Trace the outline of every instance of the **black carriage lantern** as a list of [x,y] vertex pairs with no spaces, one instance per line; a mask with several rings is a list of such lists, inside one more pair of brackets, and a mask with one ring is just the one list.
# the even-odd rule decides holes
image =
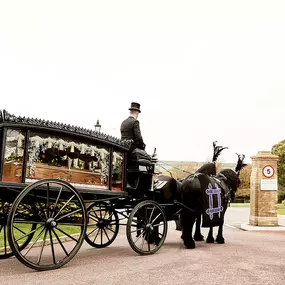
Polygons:
[[101,126],[99,122],[99,119],[97,119],[97,122],[95,126],[95,131],[99,133],[101,129]]

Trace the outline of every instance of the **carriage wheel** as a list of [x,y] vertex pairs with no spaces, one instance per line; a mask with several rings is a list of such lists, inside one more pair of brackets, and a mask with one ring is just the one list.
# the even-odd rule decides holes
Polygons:
[[[16,256],[24,265],[36,270],[49,270],[59,268],[71,260],[79,250],[84,240],[86,228],[86,210],[81,196],[76,189],[67,182],[56,179],[43,179],[28,186],[18,195],[13,204],[8,217],[8,238],[10,245]],[[32,234],[34,235],[32,240],[28,246],[24,249],[19,248],[22,239]],[[23,231],[20,236],[16,235],[14,224],[22,224],[28,227]],[[33,230],[29,230],[29,226],[35,224],[38,226]]]
[[[11,204],[7,202],[3,201],[0,201],[0,259],[3,259],[8,258],[14,255],[14,254],[9,245],[7,231],[7,225],[8,215]],[[21,250],[27,246],[27,245],[31,240],[33,236],[33,233],[25,237],[21,242],[19,245]],[[19,225],[14,225],[15,231],[19,236],[23,231],[22,229],[23,225],[21,224],[17,224]],[[30,229],[31,233],[36,227],[36,224],[32,224],[34,225],[30,225]]]
[[87,225],[87,229],[85,239],[88,244],[94,247],[99,248],[103,248],[109,246],[115,239],[118,233],[119,229],[119,220],[117,212],[113,209],[112,205],[105,202],[93,202],[87,209],[87,213],[89,222]]
[[165,240],[167,232],[167,222],[165,214],[163,209],[156,202],[152,201],[143,201],[137,205],[132,211],[128,219],[126,230],[127,236],[128,241],[132,249],[136,252],[142,255],[147,255],[152,254],[159,250],[163,244]]

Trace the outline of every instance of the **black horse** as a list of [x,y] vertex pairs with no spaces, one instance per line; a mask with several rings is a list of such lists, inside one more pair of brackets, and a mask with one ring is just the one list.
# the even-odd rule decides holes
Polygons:
[[[227,149],[227,147],[219,146],[217,145],[217,141],[213,141],[213,155],[212,162],[207,163],[203,165],[193,174],[188,175],[188,176],[183,179],[182,179],[178,182],[181,182],[180,189],[183,181],[189,179],[195,175],[199,174],[197,173],[204,174],[210,176],[215,176],[217,172],[216,167],[216,163],[218,158],[223,150]],[[196,222],[196,227],[194,235],[194,240],[197,241],[203,241],[204,237],[201,233],[200,226],[201,228],[201,215],[197,215]],[[181,219],[175,220],[176,224],[176,230],[182,231]],[[181,197],[181,190],[180,192],[180,199]]]
[[[229,200],[233,200],[240,183],[239,175],[240,171],[246,164],[243,164],[244,156],[238,155],[238,162],[235,171],[231,169],[224,169],[215,175],[208,175],[204,173],[196,173],[183,180],[181,188],[181,201],[184,206],[181,213],[182,237],[186,248],[195,248],[195,243],[192,237],[192,229],[195,221],[203,216],[203,220],[202,227],[210,227],[206,242],[210,243],[214,243],[213,232],[213,227],[219,226],[216,242],[221,244],[225,242],[223,235],[224,216],[226,211]],[[194,238],[201,236],[200,228],[197,223]]]

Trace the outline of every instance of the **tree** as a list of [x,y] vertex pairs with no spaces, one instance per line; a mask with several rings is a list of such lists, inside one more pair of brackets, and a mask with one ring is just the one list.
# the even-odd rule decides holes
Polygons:
[[278,179],[279,190],[278,193],[278,202],[280,202],[285,199],[285,140],[283,140],[273,146],[272,149],[272,154],[277,155],[279,156],[279,160],[277,165]]

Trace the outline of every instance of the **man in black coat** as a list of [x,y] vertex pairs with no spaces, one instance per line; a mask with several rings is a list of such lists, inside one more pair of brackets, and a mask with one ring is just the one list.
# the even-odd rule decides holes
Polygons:
[[132,101],[130,109],[129,107],[130,112],[130,116],[122,122],[120,129],[121,133],[121,139],[124,140],[124,139],[128,140],[132,139],[133,140],[133,144],[131,145],[130,152],[131,152],[136,148],[143,149],[144,151],[145,147],[145,144],[142,137],[140,129],[139,121],[137,119],[140,112],[141,114],[140,108],[140,104],[133,102]]

